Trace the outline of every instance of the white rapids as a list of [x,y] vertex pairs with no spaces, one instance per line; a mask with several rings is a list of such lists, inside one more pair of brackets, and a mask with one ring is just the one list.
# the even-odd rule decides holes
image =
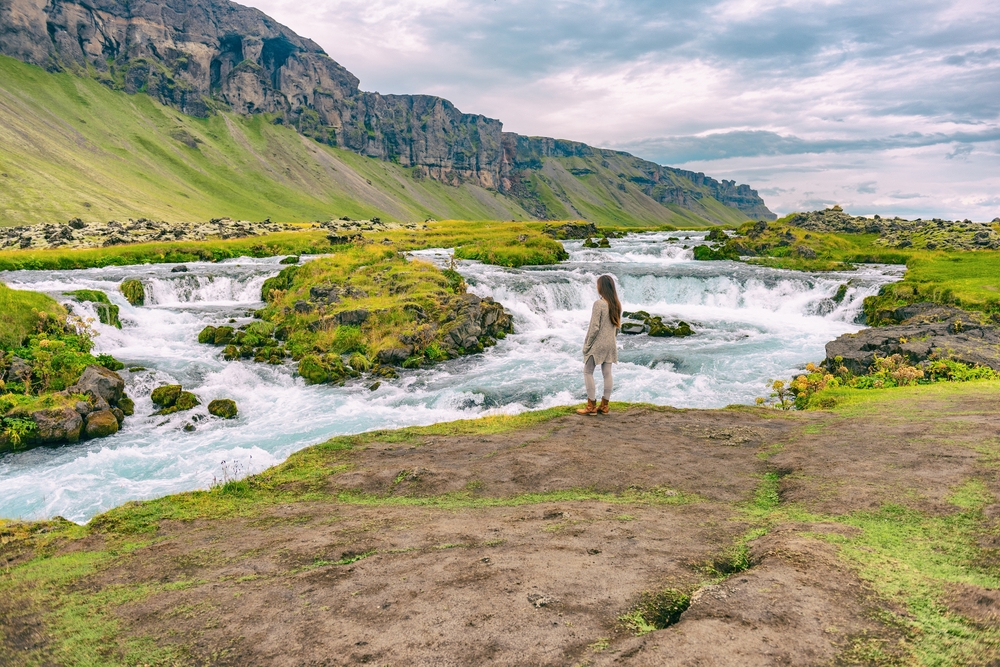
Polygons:
[[[683,339],[620,335],[620,362],[616,368],[614,399],[689,407],[717,407],[754,401],[770,378],[787,378],[810,361],[823,359],[825,342],[861,327],[856,322],[863,298],[900,277],[903,267],[870,266],[851,273],[811,274],[767,269],[734,262],[695,262],[684,245],[698,244],[704,233],[677,232],[630,235],[613,241],[611,249],[585,249],[579,241],[564,242],[571,259],[557,266],[509,269],[469,262],[456,262],[474,294],[494,297],[514,315],[515,333],[484,353],[409,372],[371,392],[361,379],[343,387],[307,386],[289,363],[282,366],[223,360],[219,348],[196,343],[199,330],[234,319],[242,325],[260,304],[261,284],[281,268],[276,258],[188,264],[188,273],[171,273],[172,265],[150,265],[66,271],[24,271],[0,273],[0,279],[12,287],[46,292],[67,303],[66,290],[103,289],[121,309],[122,330],[97,324],[96,352],[110,353],[136,371],[121,371],[137,410],[118,434],[103,439],[0,456],[0,517],[35,519],[59,515],[79,523],[126,501],[209,487],[222,473],[222,461],[254,473],[283,460],[295,451],[337,435],[563,405],[583,400],[581,345],[595,294],[595,277],[607,272],[616,276],[625,308],[689,322],[697,334]],[[200,397],[201,407],[165,418],[152,416],[151,390],[162,383],[180,383]],[[119,293],[118,285],[126,278],[140,278],[147,289],[147,305],[133,308]],[[207,417],[206,403],[222,396],[238,402],[240,416],[230,422]],[[443,265],[451,259],[447,249],[412,253]],[[840,305],[831,299],[844,282],[850,286]],[[73,304],[76,313],[89,313],[87,304]],[[190,433],[182,429],[189,421],[197,427]]]

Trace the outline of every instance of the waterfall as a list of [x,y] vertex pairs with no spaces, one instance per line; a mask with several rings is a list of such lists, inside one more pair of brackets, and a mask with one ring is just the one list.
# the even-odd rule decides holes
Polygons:
[[[370,392],[362,379],[341,387],[305,385],[290,362],[280,366],[223,360],[219,348],[197,344],[197,333],[205,326],[236,320],[235,327],[251,321],[247,312],[259,306],[261,284],[282,269],[277,258],[187,264],[188,272],[172,272],[173,265],[151,265],[67,271],[23,271],[0,274],[11,287],[48,292],[84,315],[94,316],[92,305],[72,303],[62,292],[84,288],[103,290],[120,309],[121,329],[94,323],[96,351],[110,353],[135,370],[121,372],[137,411],[113,437],[56,448],[42,448],[0,456],[0,516],[28,519],[60,515],[79,522],[122,502],[210,486],[224,459],[257,470],[283,460],[294,451],[336,435],[534,409],[576,402],[583,398],[581,344],[596,294],[595,279],[606,272],[615,276],[625,308],[688,321],[697,333],[687,339],[621,335],[614,399],[690,407],[715,407],[754,400],[769,378],[788,377],[807,362],[822,359],[825,342],[861,326],[855,323],[863,298],[901,275],[902,267],[868,267],[854,272],[805,274],[727,262],[694,262],[690,250],[705,234],[678,232],[634,235],[612,241],[610,249],[587,249],[578,241],[565,242],[571,259],[557,266],[511,269],[459,261],[458,268],[475,294],[494,297],[515,315],[515,333],[483,353],[408,372]],[[152,416],[151,390],[163,383],[181,383],[202,401],[198,408],[165,417]],[[210,418],[205,407],[210,400],[223,397],[235,399],[241,412],[235,421]],[[122,279],[141,279],[147,291],[146,306],[132,307],[117,290]],[[451,261],[448,250],[426,250],[412,254],[444,265]],[[840,304],[832,300],[843,283],[849,286]]]

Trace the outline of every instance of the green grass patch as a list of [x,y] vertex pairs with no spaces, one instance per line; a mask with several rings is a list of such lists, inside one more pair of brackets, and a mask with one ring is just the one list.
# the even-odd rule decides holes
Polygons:
[[0,251],[0,270],[59,270],[162,263],[177,263],[201,261],[215,262],[238,257],[268,257],[282,255],[329,253],[331,247],[326,237],[326,231],[306,231],[284,232],[248,238],[221,240],[160,242],[80,249],[14,250]]

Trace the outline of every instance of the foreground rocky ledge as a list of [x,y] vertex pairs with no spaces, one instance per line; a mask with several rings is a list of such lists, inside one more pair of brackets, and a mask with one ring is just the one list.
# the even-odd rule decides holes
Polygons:
[[[996,539],[999,485],[984,447],[1000,427],[994,383],[972,383],[957,391],[936,386],[866,394],[874,403],[850,416],[827,412],[784,413],[751,409],[707,411],[638,407],[588,419],[561,411],[344,438],[300,452],[279,468],[214,490],[126,506],[96,518],[86,530],[56,522],[3,525],[0,561],[8,575],[0,583],[1,650],[17,664],[49,660],[98,636],[108,664],[126,663],[126,653],[138,646],[175,664],[592,664],[856,664],[876,649],[890,662],[908,664],[930,645],[944,664],[985,664],[1000,657],[993,640],[1000,626]],[[87,634],[58,620],[74,613],[88,618]],[[69,579],[48,574],[74,567]],[[945,428],[948,441],[926,437]]]

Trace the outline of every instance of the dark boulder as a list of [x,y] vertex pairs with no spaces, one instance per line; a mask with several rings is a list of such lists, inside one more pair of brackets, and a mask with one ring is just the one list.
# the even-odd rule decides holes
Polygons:
[[33,442],[40,444],[71,443],[77,442],[80,438],[83,425],[83,418],[75,409],[67,407],[37,410],[27,415],[36,425],[36,429],[31,438]]
[[117,405],[118,401],[123,397],[124,393],[125,382],[118,373],[99,365],[88,365],[76,384],[68,388],[67,392],[71,394],[84,394],[95,400],[99,398],[112,405]]
[[6,373],[6,377],[8,381],[24,382],[31,378],[33,371],[32,366],[26,361],[20,357],[14,356]]
[[180,265],[173,267],[171,270],[172,273],[181,273],[188,272],[188,267],[184,265]]
[[379,351],[376,356],[378,360],[381,364],[392,365],[399,365],[413,354],[413,346],[407,345],[408,346],[390,348]]

